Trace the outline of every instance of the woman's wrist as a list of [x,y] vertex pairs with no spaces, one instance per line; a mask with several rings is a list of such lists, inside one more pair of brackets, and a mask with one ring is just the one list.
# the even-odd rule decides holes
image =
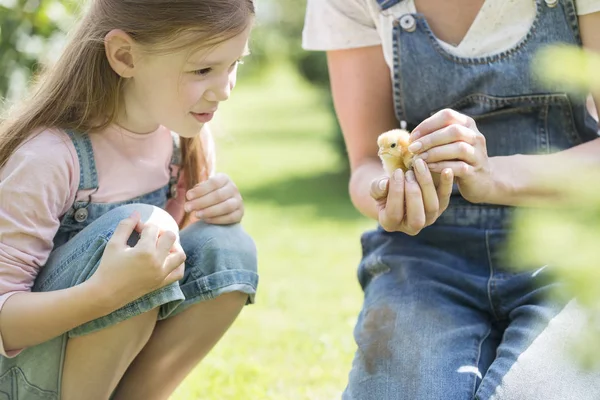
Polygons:
[[499,156],[490,158],[491,187],[485,199],[484,203],[512,206],[540,205],[559,194],[556,185],[552,184],[552,174],[557,171],[554,167],[560,164],[558,158],[560,153],[544,155],[525,155],[519,154],[508,156]]

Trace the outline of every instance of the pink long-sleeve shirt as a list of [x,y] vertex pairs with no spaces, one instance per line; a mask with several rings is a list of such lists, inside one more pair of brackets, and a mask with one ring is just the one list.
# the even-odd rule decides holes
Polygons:
[[[18,148],[0,171],[0,313],[6,301],[16,293],[30,291],[37,275],[46,262],[53,248],[53,239],[60,226],[60,220],[76,200],[87,200],[86,192],[78,193],[80,170],[77,154],[70,138],[62,130],[46,129]],[[167,184],[170,176],[169,169],[173,148],[171,132],[162,126],[150,134],[134,134],[114,125],[102,132],[90,135],[97,169],[99,189],[93,194],[92,201],[96,203],[119,202],[151,192]],[[167,203],[166,210],[180,223],[184,215],[185,185],[180,180],[178,196]],[[5,351],[0,331],[0,354],[9,357],[15,357],[21,350]]]

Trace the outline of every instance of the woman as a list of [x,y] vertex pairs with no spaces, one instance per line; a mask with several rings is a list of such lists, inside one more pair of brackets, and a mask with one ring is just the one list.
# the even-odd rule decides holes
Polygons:
[[[508,236],[514,207],[534,203],[551,194],[539,175],[552,175],[571,158],[595,160],[600,149],[597,123],[587,111],[585,97],[547,90],[532,73],[531,62],[537,51],[550,44],[567,43],[600,52],[600,2],[596,0],[536,0],[507,2],[502,0],[309,0],[304,33],[304,48],[327,51],[332,90],[338,118],[344,134],[351,166],[350,195],[357,210],[379,222],[378,228],[362,235],[363,258],[359,267],[359,279],[366,297],[354,332],[358,348],[343,399],[600,399],[600,375],[582,372],[560,351],[576,333],[579,316],[576,303],[562,304],[547,296],[555,285],[544,265],[531,266],[531,271],[517,272],[503,257],[503,247]],[[404,122],[412,133],[410,150],[418,155],[414,172],[397,171],[388,181],[377,155],[376,138],[381,133],[400,126]]]

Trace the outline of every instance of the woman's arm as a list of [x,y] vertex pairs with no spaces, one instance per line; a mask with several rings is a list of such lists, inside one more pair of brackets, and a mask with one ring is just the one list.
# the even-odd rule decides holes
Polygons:
[[350,162],[351,174],[349,189],[351,199],[355,207],[364,215],[378,220],[378,211],[377,204],[370,195],[369,188],[372,181],[385,174],[377,154],[378,149],[376,142],[379,134],[398,127],[398,122],[395,116],[393,98],[393,92],[390,72],[383,55],[383,48],[379,45],[354,49],[330,51],[327,53],[332,92],[337,115],[344,137]]

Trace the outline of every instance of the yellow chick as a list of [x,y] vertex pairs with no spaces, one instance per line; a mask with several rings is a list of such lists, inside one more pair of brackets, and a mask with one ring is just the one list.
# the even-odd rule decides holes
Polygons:
[[413,163],[414,155],[408,151],[409,139],[410,133],[404,129],[394,129],[383,133],[378,137],[377,144],[379,148],[378,155],[382,162],[384,168],[388,175],[391,176],[395,170],[399,168],[405,172],[413,168]]

